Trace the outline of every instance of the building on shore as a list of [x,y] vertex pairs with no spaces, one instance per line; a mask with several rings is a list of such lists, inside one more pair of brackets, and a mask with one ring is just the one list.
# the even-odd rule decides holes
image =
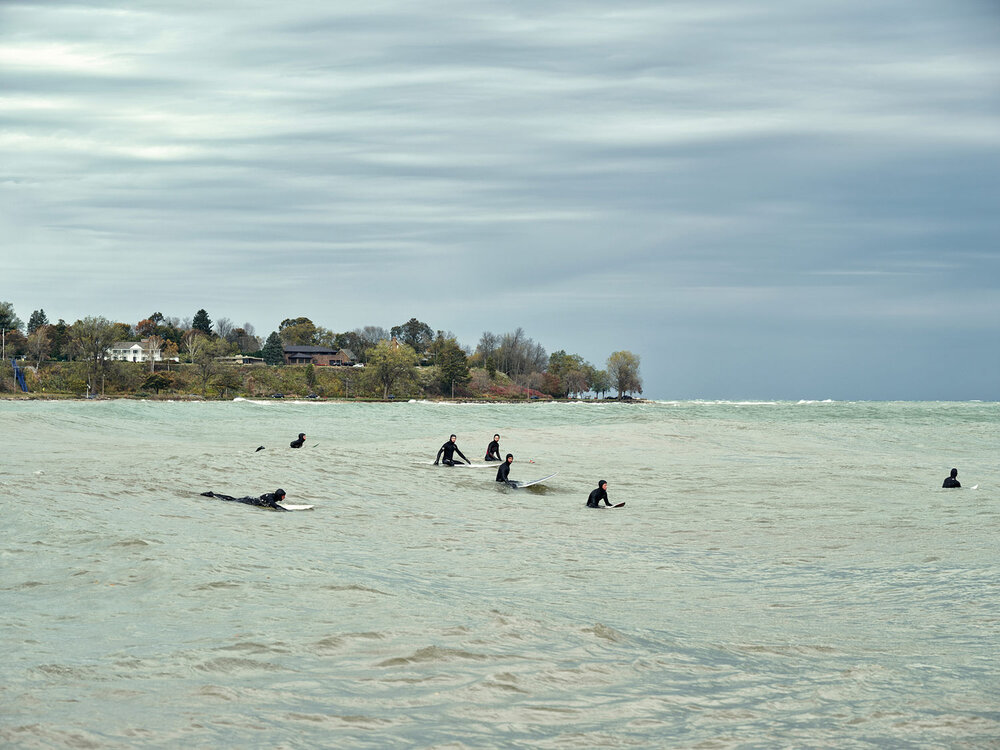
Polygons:
[[285,346],[283,350],[284,359],[286,364],[311,364],[319,366],[352,366],[356,363],[356,359],[350,350],[344,349],[338,349],[320,346]]

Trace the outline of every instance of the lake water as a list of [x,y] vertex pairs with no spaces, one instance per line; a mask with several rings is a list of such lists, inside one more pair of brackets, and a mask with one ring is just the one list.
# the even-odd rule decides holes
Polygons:
[[[7,508],[0,552],[0,746],[19,748],[317,748],[1000,747],[1000,512],[1000,405],[993,403],[712,403],[468,405],[256,402],[148,403],[126,401],[0,402],[0,488]],[[493,469],[434,467],[428,463],[452,431],[465,455],[479,462],[494,431],[516,459],[510,477],[525,480],[558,472],[547,484],[519,491],[495,486]],[[280,487],[313,511],[278,513],[201,497],[202,491],[257,495]],[[600,478],[623,509],[588,511],[583,502]],[[939,488],[950,467],[958,467],[962,490]],[[306,431],[306,447],[295,452],[287,442]]]

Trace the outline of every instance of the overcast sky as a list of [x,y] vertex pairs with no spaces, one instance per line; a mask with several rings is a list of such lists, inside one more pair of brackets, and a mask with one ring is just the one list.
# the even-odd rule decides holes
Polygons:
[[639,353],[646,396],[662,398],[1000,399],[1000,5],[992,0],[916,0],[616,2],[373,0],[366,2],[0,2],[0,294],[24,321],[41,307],[52,321],[98,315],[133,324],[155,311],[185,319],[201,308],[267,335],[283,318],[305,316],[334,331],[420,319],[473,347],[484,330],[501,333],[520,327],[549,351],[566,348],[601,366],[613,350]]

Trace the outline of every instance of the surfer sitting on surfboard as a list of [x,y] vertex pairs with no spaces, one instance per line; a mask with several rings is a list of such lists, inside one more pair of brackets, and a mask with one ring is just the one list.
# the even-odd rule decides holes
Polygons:
[[493,437],[493,441],[489,443],[486,454],[484,461],[494,461],[498,462],[501,461],[499,453],[499,443],[500,435],[496,433]]
[[288,510],[277,504],[284,500],[286,495],[285,491],[279,488],[272,493],[267,493],[257,497],[247,497],[238,498],[210,491],[201,493],[202,496],[228,501],[237,502],[267,508],[278,511],[284,511]]
[[290,443],[290,447],[296,449],[301,447],[304,443],[306,437],[305,433],[299,433],[298,438]]
[[[454,466],[456,462],[453,455],[457,453],[466,463],[471,464],[471,462],[460,450],[457,446],[457,436],[452,434],[447,442],[440,448],[433,465],[438,465],[439,461],[449,466]],[[442,460],[442,453],[445,455]]]
[[600,507],[600,501],[603,500],[609,508],[611,504],[608,498],[607,489],[607,480],[600,480],[597,488],[592,491],[591,492],[586,503],[587,507],[596,508]]
[[498,468],[496,478],[496,482],[503,482],[510,486],[513,486],[512,482],[508,479],[511,465],[514,459],[513,455],[508,453],[504,462]]

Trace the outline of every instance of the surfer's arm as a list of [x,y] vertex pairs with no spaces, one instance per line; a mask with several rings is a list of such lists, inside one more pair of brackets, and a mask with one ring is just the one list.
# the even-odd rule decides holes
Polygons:
[[471,461],[466,457],[464,455],[460,450],[456,448],[456,453],[463,459],[464,459],[467,464],[471,464]]
[[444,446],[442,446],[439,450],[435,459],[434,463],[436,466],[439,462],[442,454],[444,450]]

